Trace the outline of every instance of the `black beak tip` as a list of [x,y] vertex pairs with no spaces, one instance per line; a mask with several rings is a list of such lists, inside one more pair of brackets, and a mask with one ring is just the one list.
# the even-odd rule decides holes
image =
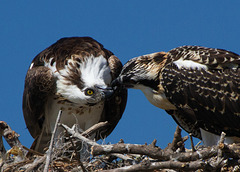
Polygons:
[[118,77],[117,79],[116,77],[116,79],[112,81],[111,85],[113,88],[116,87],[120,86],[121,84]]
[[105,91],[104,94],[106,96],[103,96],[107,99],[109,99],[113,96],[114,92],[113,90],[107,90],[109,91]]

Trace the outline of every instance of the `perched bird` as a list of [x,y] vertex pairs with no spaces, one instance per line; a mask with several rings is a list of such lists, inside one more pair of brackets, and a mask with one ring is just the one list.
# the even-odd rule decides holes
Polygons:
[[145,55],[131,59],[124,66],[118,78],[112,82],[112,87],[122,85],[128,88],[140,89],[144,94],[150,103],[164,110],[173,117],[177,124],[181,126],[186,131],[196,137],[203,140],[205,145],[212,145],[217,143],[221,132],[226,132],[226,143],[240,142],[240,56],[232,52],[221,49],[208,48],[197,46],[183,46],[171,50],[168,52],[161,52]]
[[[37,55],[33,60],[27,73],[25,80],[25,84],[23,96],[23,113],[27,127],[30,133],[35,140],[33,146],[35,150],[42,152],[46,146],[48,146],[59,110],[63,110],[60,122],[70,127],[76,124],[84,131],[97,123],[103,121],[108,121],[108,125],[95,135],[95,139],[104,138],[110,134],[119,121],[124,111],[127,99],[127,90],[123,88],[113,91],[109,84],[120,74],[122,67],[120,60],[110,51],[104,48],[102,44],[89,37],[71,37],[61,39]],[[57,136],[60,131],[58,130]]]

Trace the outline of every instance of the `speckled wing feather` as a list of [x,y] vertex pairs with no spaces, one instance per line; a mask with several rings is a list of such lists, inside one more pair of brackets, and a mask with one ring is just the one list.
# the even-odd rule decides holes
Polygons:
[[52,72],[49,68],[42,66],[38,66],[28,70],[25,80],[25,86],[23,96],[23,112],[26,124],[29,131],[33,138],[36,138],[41,132],[42,127],[44,119],[44,115],[43,117],[46,102],[49,95],[53,94],[55,87],[55,80],[53,76]]
[[222,49],[210,48],[198,46],[183,46],[170,50],[168,53],[167,61],[166,64],[179,60],[181,58],[184,60],[189,60],[202,64],[206,65],[210,68],[215,69],[222,69],[235,67],[239,65],[240,65],[240,60],[239,55],[233,52],[227,51]]
[[[181,58],[194,61],[206,65],[208,69],[199,69],[183,68],[179,69],[175,64],[170,62],[161,72],[162,76],[161,81],[160,81],[165,90],[165,93],[170,102],[175,105],[180,116],[185,119],[186,124],[182,123],[182,127],[187,131],[190,129],[198,135],[197,128],[202,128],[206,130],[219,135],[222,131],[226,132],[228,136],[236,136],[240,137],[240,98],[239,100],[240,92],[240,70],[239,66],[240,58],[237,54],[228,51],[194,46],[185,46],[170,51],[169,56],[173,59],[175,58],[176,60]],[[190,120],[191,127],[187,126]]]

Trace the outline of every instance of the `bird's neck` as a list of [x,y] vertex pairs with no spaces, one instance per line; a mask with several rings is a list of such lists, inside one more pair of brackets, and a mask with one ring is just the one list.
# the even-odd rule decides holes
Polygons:
[[149,87],[143,85],[139,85],[133,88],[139,89],[143,92],[145,96],[148,100],[149,102],[155,106],[165,110],[176,110],[176,108],[173,104],[169,102],[164,93],[160,93]]

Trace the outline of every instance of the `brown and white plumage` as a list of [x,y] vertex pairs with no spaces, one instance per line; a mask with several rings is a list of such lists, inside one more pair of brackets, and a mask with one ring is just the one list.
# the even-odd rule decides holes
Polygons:
[[115,92],[109,87],[112,80],[118,76],[122,67],[120,60],[112,53],[95,40],[89,37],[72,37],[70,38],[62,38],[52,45],[37,55],[33,60],[27,73],[25,80],[25,84],[23,98],[23,113],[27,127],[30,133],[35,140],[34,149],[43,153],[43,148],[47,146],[53,130],[58,112],[61,108],[62,112],[61,122],[71,127],[77,123],[81,129],[84,130],[101,121],[108,121],[109,125],[94,136],[97,139],[104,138],[110,134],[117,124],[121,117],[124,111],[127,99],[127,89],[119,89]]
[[191,133],[196,137],[202,139],[206,145],[216,144],[219,136],[223,130],[227,135],[230,142],[239,142],[240,140],[240,82],[240,56],[232,52],[220,49],[207,48],[198,46],[182,46],[174,49],[166,53],[164,52],[155,53],[134,58],[130,60],[125,64],[119,77],[113,83],[113,85],[123,84],[127,87],[132,87],[137,89],[141,89],[149,101],[154,105],[167,111],[179,125],[189,133]]

